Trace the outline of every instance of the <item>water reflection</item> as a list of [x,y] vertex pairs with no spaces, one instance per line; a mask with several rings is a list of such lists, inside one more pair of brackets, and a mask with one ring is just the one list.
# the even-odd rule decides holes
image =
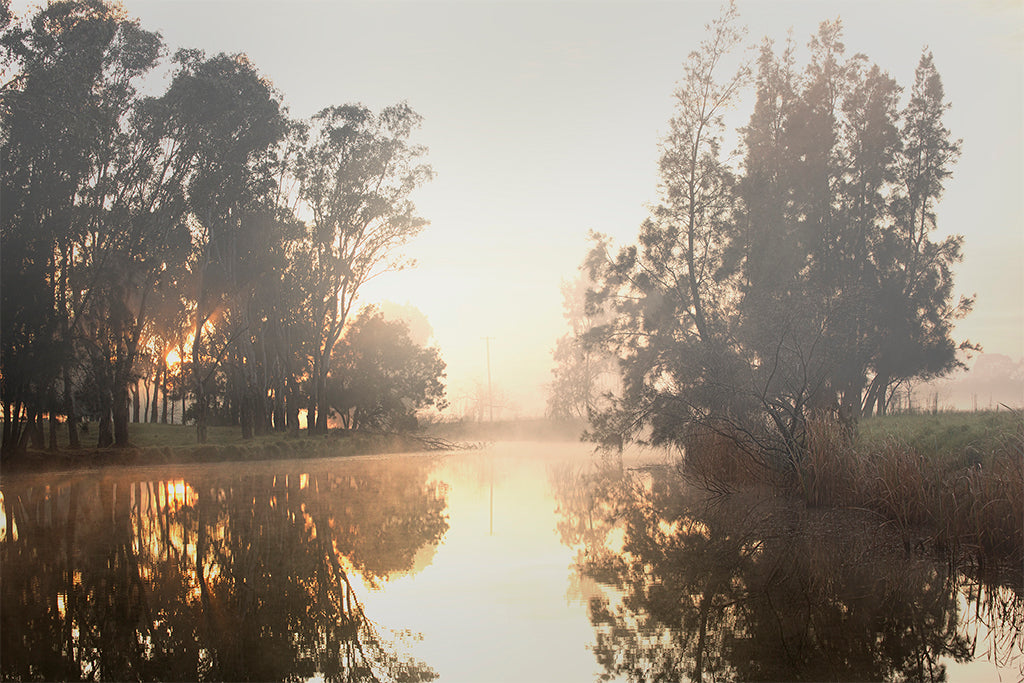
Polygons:
[[495,681],[690,680],[1017,680],[1023,677],[1021,588],[972,579],[910,551],[869,518],[805,511],[770,499],[701,497],[668,469],[595,468],[587,445],[514,444],[431,458],[344,459],[151,470],[4,478],[0,503],[2,582],[0,586],[0,674],[4,679],[211,680],[394,680]]
[[1024,678],[1022,620],[1023,605],[1019,590],[969,578],[932,559],[906,550],[900,540],[873,521],[848,512],[806,511],[770,498],[706,498],[689,489],[673,469],[661,467],[634,473],[610,462],[595,473],[564,467],[551,473],[559,501],[559,529],[563,542],[578,549],[576,565],[582,574],[599,582],[606,590],[590,600],[589,615],[597,636],[594,653],[608,680],[945,680],[971,659],[991,659],[982,677]]
[[299,680],[306,679],[423,681],[436,677],[432,669],[404,654],[401,643],[385,637],[367,617],[351,581],[355,572],[369,585],[379,585],[395,573],[415,571],[425,548],[436,546],[448,529],[445,485],[428,479],[431,464],[421,457],[397,461],[367,460],[347,462],[344,468],[328,467],[285,473],[257,465],[244,475],[208,469],[178,478],[81,477],[5,484],[2,601],[2,672],[4,678],[58,680]]

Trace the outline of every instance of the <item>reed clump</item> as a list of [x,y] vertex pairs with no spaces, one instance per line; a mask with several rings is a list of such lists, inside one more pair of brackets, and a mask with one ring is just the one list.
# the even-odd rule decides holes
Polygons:
[[714,425],[694,423],[689,427],[686,436],[682,469],[684,475],[696,481],[706,489],[721,492],[731,491],[741,487],[764,483],[766,469],[759,455],[758,447],[748,435],[726,424]]
[[808,504],[814,506],[836,506],[846,504],[856,497],[854,493],[859,476],[858,460],[855,456],[851,431],[837,420],[819,417],[810,420],[807,425],[807,450],[794,469],[801,493]]
[[862,507],[876,511],[906,531],[923,534],[939,547],[953,551],[978,550],[991,555],[1024,558],[1024,424],[1018,415],[996,420],[981,416],[973,427],[962,421],[952,427],[938,420],[931,431],[915,424],[907,430],[878,431],[876,424],[856,435],[834,420],[823,416],[809,421],[807,451],[797,470],[800,490],[809,505]]

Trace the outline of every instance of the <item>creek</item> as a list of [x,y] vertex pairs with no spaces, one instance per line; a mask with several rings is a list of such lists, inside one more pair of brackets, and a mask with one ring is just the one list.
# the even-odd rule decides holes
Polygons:
[[570,443],[502,442],[476,450],[443,453],[97,470],[3,476],[0,497],[0,666],[3,679],[504,681],[789,680],[1024,680],[1024,604],[1018,578],[995,578],[948,563],[904,542],[894,529],[862,511],[813,510],[763,493],[711,497],[686,483],[668,457],[647,451],[609,459],[593,455],[589,445]]

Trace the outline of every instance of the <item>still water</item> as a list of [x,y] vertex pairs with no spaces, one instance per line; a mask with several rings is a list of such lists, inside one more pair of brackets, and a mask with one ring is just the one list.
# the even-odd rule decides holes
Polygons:
[[4,679],[399,681],[897,680],[1012,681],[1024,679],[1024,601],[1014,580],[979,580],[905,548],[894,533],[863,515],[815,511],[755,495],[710,498],[691,488],[656,454],[602,462],[581,444],[505,443],[458,453],[99,471],[4,477],[0,487],[0,547],[2,551],[0,665]]

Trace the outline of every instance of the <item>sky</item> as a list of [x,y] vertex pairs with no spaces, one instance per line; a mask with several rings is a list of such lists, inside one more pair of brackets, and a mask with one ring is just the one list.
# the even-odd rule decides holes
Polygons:
[[[404,1],[125,0],[122,5],[148,29],[160,31],[171,50],[181,47],[246,54],[279,91],[292,116],[306,118],[326,106],[359,102],[376,109],[405,100],[425,119],[414,140],[427,147],[436,178],[412,197],[430,226],[405,249],[418,265],[407,271],[385,274],[364,288],[364,303],[385,300],[417,306],[428,318],[448,367],[449,399],[456,415],[487,380],[488,343],[493,386],[506,404],[502,416],[542,414],[556,339],[566,333],[559,282],[576,277],[590,230],[610,235],[617,245],[631,243],[657,196],[657,150],[672,114],[672,95],[688,53],[696,48],[722,3],[692,0],[610,2],[521,0]],[[945,120],[955,136],[963,138],[963,153],[939,207],[938,232],[965,236],[965,261],[957,269],[958,293],[978,295],[974,313],[958,324],[954,337],[981,343],[985,352],[1024,357],[1024,3],[1019,0],[738,0],[737,5],[752,47],[766,36],[783,42],[789,29],[802,47],[823,20],[842,18],[847,54],[864,53],[909,90],[922,48],[931,49],[952,107]],[[741,126],[750,114],[750,100],[732,115]]]

